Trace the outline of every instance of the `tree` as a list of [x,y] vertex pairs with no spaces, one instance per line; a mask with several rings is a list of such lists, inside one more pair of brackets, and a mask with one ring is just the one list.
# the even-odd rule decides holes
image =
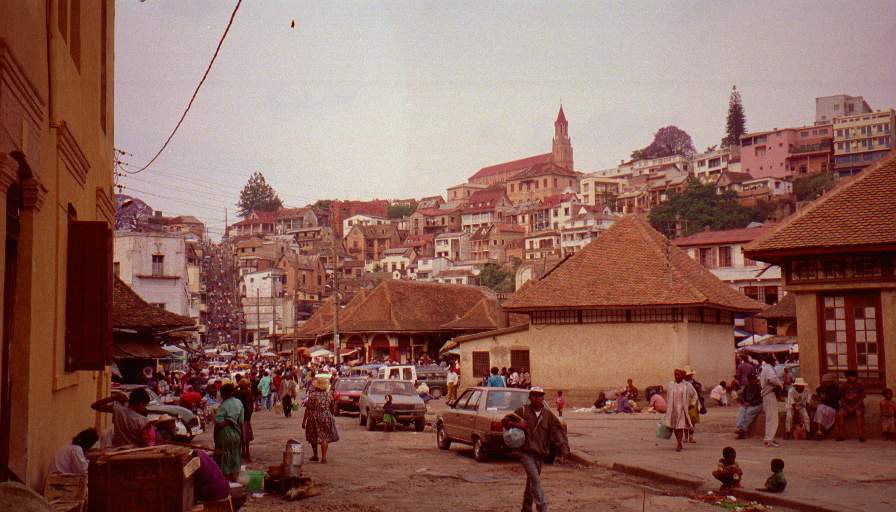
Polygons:
[[115,196],[116,209],[115,214],[115,230],[120,231],[133,231],[137,229],[140,222],[144,219],[153,215],[153,209],[148,205],[138,198],[127,195],[117,194]]
[[744,227],[751,222],[756,214],[753,210],[738,203],[736,193],[729,191],[718,194],[713,184],[702,184],[695,178],[690,178],[682,193],[672,192],[667,201],[653,208],[649,214],[649,219],[654,228],[663,233],[668,237],[674,238],[679,230],[686,236],[705,229],[718,230],[740,228]]
[[637,160],[658,158],[675,155],[680,155],[689,157],[696,152],[690,135],[686,132],[673,125],[670,125],[659,129],[654,135],[653,141],[647,147],[633,151],[630,158]]
[[836,178],[834,174],[830,172],[826,172],[802,177],[796,179],[793,184],[794,194],[798,201],[810,201],[816,199],[836,185]]
[[735,86],[733,86],[729,101],[729,105],[726,124],[726,135],[721,142],[723,147],[739,145],[740,138],[746,131],[746,119],[740,95]]
[[415,211],[417,206],[415,202],[411,204],[390,204],[387,210],[387,217],[390,219],[400,219],[411,215]]
[[239,209],[238,215],[244,218],[248,216],[251,211],[258,210],[272,212],[282,207],[282,202],[274,190],[266,181],[261,172],[254,172],[241,192],[239,201],[237,205]]
[[482,268],[479,275],[480,285],[487,287],[497,292],[512,292],[515,288],[515,272],[510,268],[506,268],[494,263],[486,263]]

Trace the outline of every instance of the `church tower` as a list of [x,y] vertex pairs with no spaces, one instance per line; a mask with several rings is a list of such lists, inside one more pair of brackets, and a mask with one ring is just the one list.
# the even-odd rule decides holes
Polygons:
[[555,123],[555,134],[553,139],[552,154],[552,160],[555,165],[574,171],[573,162],[573,151],[568,133],[568,124],[561,104]]

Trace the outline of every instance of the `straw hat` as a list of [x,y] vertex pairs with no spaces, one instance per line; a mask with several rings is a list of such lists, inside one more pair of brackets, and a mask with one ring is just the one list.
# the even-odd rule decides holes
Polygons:
[[328,389],[330,382],[330,376],[325,374],[315,376],[314,383],[313,383],[316,388],[324,391]]
[[796,378],[793,384],[795,386],[808,386],[808,383],[801,377],[797,377],[799,378]]
[[545,393],[544,389],[542,387],[538,386],[531,386],[529,390],[529,394],[532,395],[532,394],[539,395],[544,395]]
[[685,375],[694,375],[696,374],[696,370],[691,367],[690,365],[686,365],[683,370],[685,373]]

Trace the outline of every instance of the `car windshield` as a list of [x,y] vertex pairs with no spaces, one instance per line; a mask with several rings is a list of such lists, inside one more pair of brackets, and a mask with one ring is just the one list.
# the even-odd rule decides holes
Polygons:
[[490,391],[487,396],[486,407],[487,410],[514,410],[526,404],[528,400],[528,394],[525,392],[503,391]]
[[362,390],[365,384],[364,380],[343,380],[338,380],[335,386],[335,389],[341,391]]
[[400,395],[415,395],[416,391],[412,384],[406,381],[391,381],[387,382],[376,382],[371,385],[370,394],[376,394],[383,395],[387,394]]

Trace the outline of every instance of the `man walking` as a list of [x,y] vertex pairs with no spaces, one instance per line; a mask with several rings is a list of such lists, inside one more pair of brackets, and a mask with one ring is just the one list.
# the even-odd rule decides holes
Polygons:
[[291,373],[286,373],[280,385],[279,394],[281,398],[284,414],[287,418],[291,417],[292,407],[293,402],[297,395],[296,386]]
[[261,397],[262,405],[265,410],[272,410],[271,392],[272,380],[267,370],[265,370],[263,376],[259,382],[258,387]]
[[775,438],[779,423],[779,415],[778,394],[782,388],[782,384],[775,371],[774,365],[769,363],[774,361],[773,356],[768,357],[770,358],[763,359],[760,375],[760,381],[763,411],[765,418],[765,432],[764,441],[766,447],[778,447],[779,445],[775,440]]
[[540,475],[544,459],[548,457],[552,445],[556,448],[557,463],[564,463],[566,455],[569,451],[567,437],[558,418],[544,404],[545,393],[541,387],[532,386],[529,393],[529,404],[519,408],[512,414],[505,417],[503,421],[505,428],[519,428],[526,432],[526,440],[519,452],[520,461],[527,475],[526,485],[523,500],[522,511],[530,512],[534,503],[538,512],[546,512],[548,508],[540,481]]
[[458,374],[452,366],[448,371],[447,376],[447,384],[448,400],[457,400],[457,389],[459,378]]

